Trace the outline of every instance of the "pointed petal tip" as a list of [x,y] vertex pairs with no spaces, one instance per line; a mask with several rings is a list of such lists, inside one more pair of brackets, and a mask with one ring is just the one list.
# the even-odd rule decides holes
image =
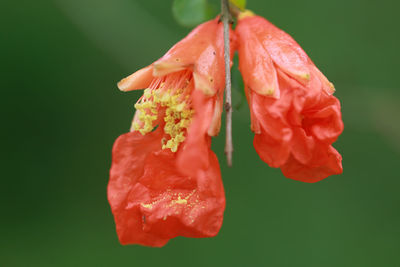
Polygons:
[[206,96],[211,96],[215,95],[216,92],[212,85],[210,84],[211,82],[210,80],[205,78],[201,75],[195,72],[193,72],[193,76],[195,84],[195,89],[201,90]]
[[320,70],[314,65],[312,68],[312,72],[314,76],[315,74],[321,82],[322,84],[322,88],[327,94],[331,95],[336,91],[334,86]]
[[129,85],[127,82],[127,78],[125,78],[121,80],[117,83],[117,86],[119,90],[124,92],[128,91]]
[[280,93],[279,90],[275,90],[274,88],[269,88],[271,89],[267,89],[266,93],[266,97],[267,96],[277,99],[281,98],[280,97]]
[[299,73],[298,73],[287,71],[286,74],[297,81],[298,82],[304,86],[307,86],[311,79],[311,74],[309,72]]
[[329,82],[330,90],[331,94],[335,93],[336,91],[335,87],[333,83]]
[[151,65],[137,71],[125,78],[120,81],[117,85],[120,90],[124,92],[143,89],[150,85],[151,82],[153,78],[152,74],[153,70],[153,66]]
[[308,73],[303,73],[305,74],[301,74],[300,77],[300,78],[305,80],[308,81],[310,80],[310,74]]
[[255,134],[261,134],[262,132],[261,133],[261,128],[258,122],[251,122],[250,127],[251,131]]
[[212,119],[207,133],[208,133],[209,136],[213,137],[218,135],[221,127],[221,122],[222,106],[222,102],[218,97],[215,101],[214,106],[214,111]]
[[263,88],[256,90],[254,89],[252,90],[260,95],[273,98],[275,99],[279,99],[280,97],[280,91],[273,88],[263,87]]

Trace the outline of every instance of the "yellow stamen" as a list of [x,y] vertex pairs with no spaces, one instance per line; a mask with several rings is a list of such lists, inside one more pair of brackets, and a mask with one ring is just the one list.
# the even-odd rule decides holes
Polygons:
[[165,121],[164,132],[171,138],[162,138],[162,149],[169,149],[173,152],[177,151],[181,143],[184,142],[187,129],[191,122],[194,112],[189,103],[188,104],[189,98],[187,87],[189,83],[187,82],[182,86],[185,88],[178,88],[166,89],[164,83],[161,83],[157,89],[145,89],[143,96],[135,106],[137,112],[137,117],[132,125],[132,129],[139,132],[144,135],[152,131],[156,125],[155,122],[158,118],[160,114],[160,108],[165,108],[164,115],[164,123]]

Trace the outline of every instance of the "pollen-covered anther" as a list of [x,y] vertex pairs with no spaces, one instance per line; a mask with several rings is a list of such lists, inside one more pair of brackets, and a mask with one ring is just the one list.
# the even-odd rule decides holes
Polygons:
[[153,123],[157,120],[158,114],[157,103],[151,99],[154,94],[153,90],[147,89],[144,92],[143,97],[134,105],[138,113],[137,117],[139,121],[135,120],[132,126],[133,130],[138,131],[143,135],[144,135],[152,131],[154,127]]
[[148,88],[144,92],[143,96],[135,106],[137,113],[136,119],[133,121],[132,129],[139,132],[144,135],[150,132],[154,129],[157,120],[160,115],[164,115],[163,119],[165,123],[163,130],[168,137],[167,138],[163,138],[161,143],[163,149],[169,149],[173,152],[177,151],[181,143],[184,142],[186,131],[190,124],[194,111],[190,106],[189,99],[190,88],[188,88],[190,81],[186,80],[184,84],[183,88],[174,89],[167,89],[164,83],[162,83],[155,89]]
[[186,102],[181,100],[185,90],[179,89],[175,91],[175,94],[171,95],[168,92],[168,97],[163,97],[163,105],[166,107],[164,121],[165,121],[164,132],[170,136],[170,138],[167,142],[163,144],[162,148],[167,149],[169,148],[172,152],[176,152],[178,149],[180,144],[185,140],[185,136],[186,130],[190,123],[193,113],[189,106]]

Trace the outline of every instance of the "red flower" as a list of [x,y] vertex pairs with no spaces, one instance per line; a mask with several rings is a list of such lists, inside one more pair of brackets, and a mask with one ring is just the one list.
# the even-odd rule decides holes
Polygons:
[[146,88],[143,95],[135,106],[137,110],[132,125],[132,132],[120,136],[114,143],[112,165],[108,190],[108,199],[115,219],[118,236],[121,244],[140,244],[150,246],[163,246],[172,238],[177,236],[196,237],[208,237],[215,236],[221,227],[225,205],[224,191],[217,156],[210,150],[211,138],[219,133],[223,91],[225,86],[224,75],[223,42],[223,26],[215,19],[199,26],[186,37],[169,50],[166,55],[151,65],[136,72],[119,83],[119,88],[124,91]]
[[239,19],[238,25],[235,31],[238,37],[239,49],[239,67],[244,79],[246,93],[251,113],[251,127],[255,133],[254,146],[261,159],[273,167],[280,167],[286,177],[306,182],[316,182],[330,175],[342,173],[342,157],[331,145],[337,138],[343,130],[339,101],[333,95],[334,87],[317,68],[298,44],[287,34],[263,18],[246,12]]

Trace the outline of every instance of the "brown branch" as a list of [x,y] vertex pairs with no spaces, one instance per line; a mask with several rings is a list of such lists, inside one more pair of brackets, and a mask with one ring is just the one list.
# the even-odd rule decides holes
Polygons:
[[232,136],[232,109],[231,86],[230,58],[230,39],[229,34],[231,17],[230,12],[229,4],[229,0],[221,0],[221,21],[223,22],[224,34],[224,49],[225,71],[225,83],[226,89],[225,87],[226,96],[225,100],[226,122],[226,136],[225,153],[227,158],[227,162],[228,166],[232,166],[232,155],[233,151]]

